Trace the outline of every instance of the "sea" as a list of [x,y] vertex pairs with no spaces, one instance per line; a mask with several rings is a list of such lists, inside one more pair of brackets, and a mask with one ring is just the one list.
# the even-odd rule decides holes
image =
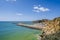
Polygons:
[[[18,22],[17,21],[0,21],[0,40],[37,40],[37,35],[41,34],[41,30],[29,29],[29,28],[26,28],[21,26],[17,26],[17,24]],[[27,24],[31,24],[31,22],[26,22]],[[20,22],[20,21],[19,21]]]

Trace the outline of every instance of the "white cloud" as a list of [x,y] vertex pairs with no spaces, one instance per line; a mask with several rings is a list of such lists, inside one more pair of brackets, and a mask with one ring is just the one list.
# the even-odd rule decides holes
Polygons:
[[39,6],[35,6],[33,7],[33,11],[38,12],[43,12],[50,11],[50,9],[43,7],[42,8],[40,4]]
[[20,16],[24,15],[22,13],[17,13],[16,15]]
[[8,1],[13,2],[17,0],[6,0],[8,3]]

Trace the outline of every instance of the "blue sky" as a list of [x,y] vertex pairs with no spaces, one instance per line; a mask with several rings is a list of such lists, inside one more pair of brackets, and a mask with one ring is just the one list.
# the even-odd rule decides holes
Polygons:
[[52,19],[56,17],[60,17],[60,0],[0,0],[0,21],[30,21],[34,20],[47,19]]

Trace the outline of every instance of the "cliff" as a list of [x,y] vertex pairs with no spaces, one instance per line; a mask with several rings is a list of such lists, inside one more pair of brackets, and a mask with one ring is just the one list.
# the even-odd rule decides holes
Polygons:
[[29,28],[38,29],[43,31],[42,35],[39,35],[39,39],[37,40],[60,40],[60,17],[56,17],[58,18],[54,18],[53,20],[49,20],[45,19],[44,20],[34,21],[35,23],[31,25],[23,24],[19,23],[21,24],[18,23],[19,26],[23,26]]

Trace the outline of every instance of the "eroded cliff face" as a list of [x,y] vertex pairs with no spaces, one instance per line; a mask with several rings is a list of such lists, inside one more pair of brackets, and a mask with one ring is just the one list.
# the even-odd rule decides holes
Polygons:
[[60,17],[56,18],[52,19],[54,20],[47,20],[47,19],[35,21],[34,22],[32,25],[24,24],[20,24],[20,23],[17,25],[22,26],[27,28],[36,29],[37,30],[38,29],[43,31],[41,35],[39,35],[38,40],[60,40]]
[[46,24],[46,28],[45,26],[42,30],[43,32],[41,36],[40,34],[40,38],[42,38],[38,40],[60,40],[60,16],[59,18],[55,18],[55,19],[48,21],[43,22]]

